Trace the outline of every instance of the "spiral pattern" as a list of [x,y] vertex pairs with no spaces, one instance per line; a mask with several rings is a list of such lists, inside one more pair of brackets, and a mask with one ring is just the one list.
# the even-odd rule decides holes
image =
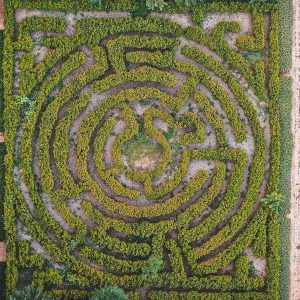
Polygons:
[[[255,73],[239,72],[225,56],[229,53],[242,56],[226,46],[220,30],[213,35],[211,45],[204,37],[199,28],[189,28],[185,31],[175,22],[158,18],[81,19],[77,21],[76,32],[69,37],[65,32],[64,19],[54,20],[40,17],[32,17],[22,20],[19,39],[30,38],[33,53],[27,49],[21,49],[16,64],[20,80],[15,84],[15,98],[25,95],[31,101],[20,108],[20,122],[16,132],[14,173],[17,190],[19,221],[33,240],[30,251],[25,234],[19,234],[21,252],[31,252],[35,267],[41,267],[46,259],[53,265],[45,271],[34,271],[33,281],[56,285],[59,290],[70,282],[85,289],[102,284],[117,284],[129,292],[146,286],[140,275],[153,256],[163,261],[163,267],[156,280],[147,284],[150,292],[153,288],[164,291],[180,287],[187,290],[218,290],[224,281],[233,290],[239,286],[232,278],[232,265],[240,263],[240,256],[248,246],[265,255],[266,213],[259,205],[266,185],[270,145],[267,120],[261,116]],[[248,290],[254,287],[264,287],[264,278],[256,279],[248,277]],[[34,51],[45,49],[44,57],[36,58]],[[148,294],[155,299],[155,290]],[[36,254],[37,245],[43,250]],[[50,29],[44,32],[45,23]],[[215,282],[216,277],[222,278],[220,282]],[[67,270],[67,275],[62,275],[62,270]],[[220,52],[213,44],[219,44]],[[46,275],[52,273],[51,281]],[[36,31],[38,36],[29,35]]]

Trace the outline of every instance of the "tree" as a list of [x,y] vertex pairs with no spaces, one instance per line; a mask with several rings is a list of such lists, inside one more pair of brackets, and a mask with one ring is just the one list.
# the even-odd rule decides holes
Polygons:
[[152,10],[157,9],[161,11],[167,4],[164,0],[146,0],[146,5],[149,10]]
[[274,191],[271,195],[267,195],[266,197],[261,200],[262,203],[269,208],[274,211],[276,211],[280,210],[284,201],[284,197],[282,195],[275,192]]
[[142,273],[141,278],[144,280],[152,279],[156,279],[157,278],[159,273],[163,268],[163,261],[158,258],[154,256],[151,256],[148,261],[148,264],[142,268]]
[[102,289],[96,291],[94,295],[92,296],[91,300],[128,300],[128,298],[127,296],[122,289],[121,289],[117,287],[108,286],[101,288]]
[[55,298],[48,294],[49,293],[44,292],[42,288],[28,286],[23,289],[15,292],[9,297],[9,300],[55,300]]

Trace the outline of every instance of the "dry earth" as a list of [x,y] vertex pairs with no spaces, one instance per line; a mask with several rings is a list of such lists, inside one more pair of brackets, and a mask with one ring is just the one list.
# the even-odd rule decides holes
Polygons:
[[5,262],[6,260],[6,247],[4,243],[5,242],[0,242],[0,262]]
[[1,131],[0,133],[0,143],[4,143],[5,140],[4,135]]

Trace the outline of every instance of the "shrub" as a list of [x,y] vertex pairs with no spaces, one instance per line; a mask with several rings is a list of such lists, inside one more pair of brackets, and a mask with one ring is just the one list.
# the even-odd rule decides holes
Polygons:
[[96,291],[92,297],[91,300],[128,300],[128,298],[124,292],[120,288],[109,286],[108,286],[101,288],[102,289]]
[[157,9],[161,11],[167,4],[164,0],[146,0],[146,5],[148,9],[152,10]]
[[23,289],[15,292],[9,297],[9,300],[54,300],[54,297],[53,297],[45,292],[40,288],[33,287],[29,286],[28,286]]
[[160,259],[154,256],[151,256],[148,261],[147,265],[145,265],[142,269],[142,274],[141,276],[142,280],[146,281],[153,280],[157,279],[158,276],[161,271],[162,271],[163,267],[163,261]]

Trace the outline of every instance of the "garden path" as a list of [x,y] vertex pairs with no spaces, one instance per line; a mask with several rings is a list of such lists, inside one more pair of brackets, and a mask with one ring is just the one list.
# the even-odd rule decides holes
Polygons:
[[5,242],[0,242],[0,262],[5,262],[6,260],[6,247],[4,243]]

